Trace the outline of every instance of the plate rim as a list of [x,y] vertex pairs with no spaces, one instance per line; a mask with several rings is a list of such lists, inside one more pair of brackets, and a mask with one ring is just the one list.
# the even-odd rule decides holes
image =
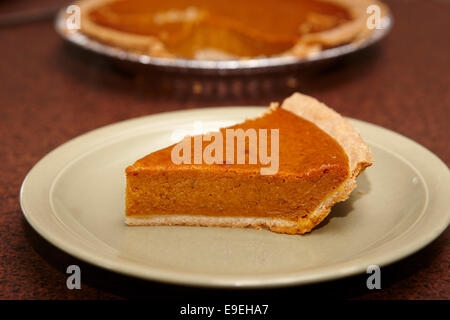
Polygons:
[[[64,150],[95,136],[99,139],[104,132],[123,131],[126,126],[130,130],[134,130],[133,125],[140,123],[143,124],[149,120],[180,119],[180,115],[187,115],[192,117],[197,113],[210,112],[209,118],[216,119],[225,112],[246,114],[246,110],[253,112],[262,111],[267,107],[245,106],[232,106],[230,107],[214,107],[185,110],[173,111],[139,117],[113,123],[87,132],[67,141],[54,149],[41,158],[30,170],[23,181],[20,191],[20,206],[27,222],[45,239],[59,249],[81,260],[107,270],[143,279],[168,283],[201,287],[232,288],[264,288],[307,284],[337,279],[363,273],[366,267],[357,264],[364,256],[350,260],[354,265],[344,262],[340,262],[331,265],[338,268],[338,272],[321,272],[319,268],[313,268],[319,271],[307,273],[303,272],[286,273],[282,276],[262,280],[255,279],[248,281],[235,279],[221,275],[221,279],[207,279],[197,274],[167,271],[148,266],[144,268],[135,263],[130,268],[130,262],[123,265],[106,256],[96,256],[80,249],[81,243],[72,244],[53,231],[46,230],[46,226],[39,223],[33,215],[33,209],[28,206],[28,194],[33,192],[27,190],[29,184],[40,167]],[[437,238],[447,228],[450,221],[450,213],[447,209],[446,215],[441,216],[441,222],[431,231],[405,246],[399,248],[374,260],[374,264],[385,266],[402,259],[420,250]],[[416,142],[398,133],[374,124],[350,118],[352,122],[361,125],[366,125],[374,129],[393,136],[408,143],[430,159],[441,165],[442,169],[446,169],[448,174],[443,178],[450,183],[450,173],[445,163],[430,151]],[[410,162],[404,158],[415,169],[423,176],[422,171]],[[428,209],[423,213],[414,224],[423,219]],[[408,234],[414,226],[412,226],[400,235]],[[115,136],[110,136],[103,141],[110,141]],[[426,186],[428,188],[427,177],[423,177]],[[54,174],[57,175],[63,169],[57,169]],[[47,215],[54,216],[54,212],[48,212]],[[391,152],[402,157],[402,155],[387,149]],[[55,177],[50,182],[49,187],[53,184]],[[190,122],[189,118],[181,122]],[[330,269],[329,265],[321,269]],[[48,196],[51,189],[47,188]]]

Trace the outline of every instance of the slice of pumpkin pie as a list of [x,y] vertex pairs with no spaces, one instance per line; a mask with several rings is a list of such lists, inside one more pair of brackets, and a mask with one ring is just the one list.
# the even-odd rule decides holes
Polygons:
[[310,231],[326,217],[335,203],[346,200],[356,185],[356,178],[364,169],[372,164],[373,159],[368,147],[351,124],[337,113],[312,97],[296,93],[284,101],[281,106],[274,104],[260,117],[211,133],[185,138],[176,144],[150,154],[126,168],[127,183],[126,192],[126,224],[131,225],[170,225],[265,228],[275,232],[293,234],[302,234]]

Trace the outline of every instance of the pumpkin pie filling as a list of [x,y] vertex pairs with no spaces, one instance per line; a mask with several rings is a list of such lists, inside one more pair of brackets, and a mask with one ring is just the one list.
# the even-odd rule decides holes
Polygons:
[[[128,179],[127,198],[127,215],[174,215],[188,213],[192,215],[212,216],[280,218],[293,221],[315,209],[323,198],[340,186],[349,175],[348,159],[342,147],[332,138],[314,124],[280,108],[276,108],[260,118],[239,124],[227,129],[269,129],[279,129],[279,171],[273,175],[260,175],[261,164],[249,164],[248,158],[249,150],[249,139],[245,139],[246,164],[226,164],[225,154],[222,164],[193,164],[194,150],[191,151],[192,164],[174,164],[171,159],[172,146],[153,153],[136,162],[126,170]],[[268,134],[268,150],[271,150],[271,138]],[[234,143],[234,155],[237,156],[237,143]],[[203,150],[211,142],[203,142]],[[222,136],[226,136],[225,129],[221,129]],[[222,148],[226,149],[226,139]]]
[[201,50],[213,50],[233,56],[245,57],[264,56],[270,56],[286,52],[301,40],[303,36],[333,29],[353,19],[348,9],[330,1],[308,0],[284,0],[280,1],[270,0],[229,0],[225,1],[203,0],[194,0],[187,3],[181,0],[152,1],[140,0],[118,0],[114,1],[106,1],[91,9],[88,15],[89,20],[99,26],[129,34],[154,37],[160,41],[171,55],[193,59]]

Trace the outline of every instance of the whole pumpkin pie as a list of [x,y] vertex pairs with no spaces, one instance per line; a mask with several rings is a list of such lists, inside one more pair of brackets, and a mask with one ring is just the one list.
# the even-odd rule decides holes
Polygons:
[[279,56],[286,55],[304,57],[324,49],[362,40],[368,37],[373,30],[367,28],[366,22],[368,18],[367,8],[372,5],[378,5],[382,17],[388,12],[386,6],[376,0],[204,0],[167,0],[163,1],[149,0],[82,0],[77,3],[81,9],[81,32],[98,40],[127,50],[159,57],[174,57],[208,59],[228,59]]
[[[368,147],[351,124],[337,113],[312,97],[296,93],[285,100],[281,106],[274,104],[260,117],[211,133],[185,138],[181,142],[150,154],[126,168],[127,183],[126,192],[126,224],[131,225],[176,225],[265,228],[275,232],[293,234],[302,234],[310,231],[326,217],[335,203],[346,199],[355,187],[357,176],[374,161]],[[227,135],[235,132],[246,133],[239,143],[238,135]]]

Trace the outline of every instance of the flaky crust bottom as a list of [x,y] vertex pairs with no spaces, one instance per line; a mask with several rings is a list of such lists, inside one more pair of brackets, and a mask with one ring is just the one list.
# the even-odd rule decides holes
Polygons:
[[[217,217],[203,216],[181,215],[154,215],[150,216],[126,216],[126,225],[143,226],[193,226],[216,227],[246,228],[263,229],[268,229],[272,231],[280,233],[297,234],[299,229],[299,227],[297,223],[282,219],[273,219],[258,217]],[[301,229],[305,231],[300,233],[308,232],[308,226],[306,225]]]

